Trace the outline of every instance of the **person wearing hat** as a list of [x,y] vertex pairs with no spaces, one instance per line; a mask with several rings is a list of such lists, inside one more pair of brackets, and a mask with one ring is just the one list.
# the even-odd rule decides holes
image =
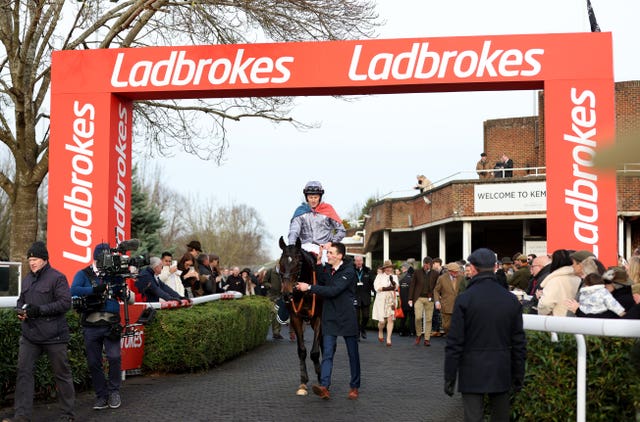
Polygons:
[[378,341],[384,342],[384,331],[386,325],[386,345],[391,347],[392,343],[391,338],[394,326],[394,312],[396,304],[396,291],[399,285],[397,276],[393,272],[394,266],[390,260],[385,260],[381,268],[383,273],[377,275],[373,283],[373,287],[376,293],[372,313],[372,319],[378,321]]
[[[331,205],[322,201],[322,197],[325,192],[319,181],[308,181],[303,189],[303,193],[305,197],[305,201],[295,210],[290,222],[288,241],[290,245],[294,244],[299,237],[303,249],[319,255],[323,249],[329,248],[332,242],[340,242],[346,236],[346,230],[340,218],[337,213]],[[326,255],[322,261],[326,263]]]
[[516,257],[516,270],[511,277],[508,277],[508,283],[511,290],[515,289],[519,289],[523,291],[526,291],[531,277],[531,273],[529,265],[527,256],[521,254]]
[[[81,322],[88,366],[95,394],[93,409],[98,410],[120,407],[121,403],[120,391],[121,377],[121,355],[120,338],[122,330],[120,318],[120,304],[117,299],[126,299],[130,305],[136,300],[134,294],[126,287],[125,280],[119,276],[107,276],[101,275],[97,265],[103,255],[111,253],[109,243],[101,243],[95,246],[93,253],[93,263],[75,274],[71,288],[71,294],[75,297],[85,298],[86,302],[92,306],[77,309],[81,314]],[[103,350],[108,362],[109,371],[106,380],[103,365]]]
[[424,346],[430,347],[430,340],[434,307],[433,300],[433,291],[440,273],[431,268],[433,259],[427,255],[423,260],[423,265],[421,269],[414,271],[410,284],[409,291],[409,306],[414,308],[416,336],[415,343],[416,346],[420,345],[422,336],[424,336]]
[[512,259],[509,257],[503,257],[500,261],[500,265],[496,272],[496,276],[498,280],[501,285],[508,289],[509,288],[508,281],[512,276],[514,272]]
[[537,307],[539,315],[567,316],[566,300],[575,298],[579,288],[581,281],[580,277],[576,274],[572,265],[571,251],[563,249],[557,249],[552,255],[550,269],[550,274],[544,279],[540,285],[542,289],[537,291],[536,295],[539,299]]
[[472,278],[464,291],[456,299],[454,306],[449,333],[445,349],[444,390],[447,395],[453,396],[457,376],[458,382],[458,390],[462,395],[465,420],[483,420],[484,410],[484,401],[487,396],[490,403],[491,419],[508,421],[510,416],[510,392],[517,392],[521,390],[524,382],[526,353],[526,337],[523,327],[522,306],[514,295],[500,286],[495,276],[496,256],[491,249],[481,248],[472,252],[468,259]]
[[434,294],[435,308],[440,311],[442,319],[442,327],[445,337],[449,331],[454,304],[455,300],[458,295],[460,288],[464,282],[464,277],[462,273],[460,265],[456,263],[448,263],[445,267],[447,271],[438,278],[434,290]]
[[480,160],[476,163],[476,171],[480,179],[487,179],[491,177],[493,173],[491,165],[487,162],[487,155],[484,151],[479,155],[481,156]]
[[58,401],[61,409],[61,420],[73,420],[75,396],[72,373],[68,358],[67,351],[70,336],[69,329],[65,316],[72,303],[68,282],[65,275],[50,266],[48,250],[43,242],[37,241],[32,244],[27,253],[29,271],[23,279],[16,309],[18,319],[21,321],[21,334],[18,353],[16,386],[14,403],[15,411],[15,420],[31,420],[33,411],[34,383],[34,366],[42,353],[46,352],[55,376]]
[[185,299],[159,279],[159,275],[162,270],[162,260],[157,257],[150,257],[150,263],[146,268],[142,270],[135,283],[136,287],[141,294],[145,296],[147,302],[172,301],[180,301]]

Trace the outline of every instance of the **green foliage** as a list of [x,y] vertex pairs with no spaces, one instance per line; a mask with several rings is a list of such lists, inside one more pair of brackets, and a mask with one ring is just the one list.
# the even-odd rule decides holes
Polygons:
[[271,302],[266,298],[259,296],[254,296],[231,301],[216,301],[173,312],[158,312],[152,324],[145,328],[145,353],[142,369],[163,372],[190,372],[210,368],[256,347],[265,341],[270,321]]
[[[577,349],[575,337],[569,334],[559,334],[559,341],[555,343],[550,342],[548,333],[528,331],[527,336],[528,345],[527,364],[524,390],[516,395],[513,407],[513,417],[517,420],[537,420],[574,421],[576,417],[576,365]],[[587,370],[586,415],[588,421],[634,421],[640,398],[640,381],[636,367],[637,363],[631,357],[634,339],[587,336],[586,340],[587,354]]]
[[161,243],[158,232],[162,227],[164,223],[159,207],[150,201],[148,193],[142,188],[140,180],[136,175],[137,171],[135,166],[133,172],[131,192],[131,232],[132,238],[138,238],[141,242],[140,251],[147,251],[153,254],[157,254],[161,253],[160,249]]
[[[237,300],[212,302],[188,308],[157,312],[155,320],[145,328],[145,354],[143,368],[148,371],[171,372],[195,371],[210,368],[264,343],[270,323],[271,302],[265,297],[250,297]],[[0,406],[7,405],[8,396],[15,391],[15,387],[20,331],[20,324],[13,310],[1,309],[0,314],[0,396]],[[82,333],[77,312],[71,311],[66,315],[71,335],[68,351],[76,391],[83,391],[91,388]],[[47,356],[43,355],[36,365],[35,376],[35,393],[37,399],[49,399],[55,395],[55,383]]]
[[[8,394],[12,393],[15,389],[20,331],[20,323],[13,310],[3,310],[0,313],[0,355],[0,404],[4,404]],[[67,320],[70,328],[71,338],[68,349],[68,353],[76,390],[83,390],[90,386],[90,378],[87,366],[83,337],[80,328],[78,315],[71,310],[67,315]],[[53,397],[55,393],[55,383],[48,358],[44,353],[37,362],[34,375],[35,381],[35,396],[41,399]]]

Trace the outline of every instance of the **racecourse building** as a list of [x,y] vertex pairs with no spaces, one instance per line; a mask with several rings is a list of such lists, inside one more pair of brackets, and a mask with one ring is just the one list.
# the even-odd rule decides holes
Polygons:
[[[497,172],[490,177],[479,179],[475,171],[462,172],[462,177],[435,183],[431,188],[413,196],[380,200],[369,209],[363,225],[353,237],[348,238],[349,253],[366,255],[369,263],[378,263],[385,259],[400,260],[411,258],[418,260],[425,256],[439,257],[448,262],[467,257],[471,251],[479,247],[490,247],[501,256],[511,256],[517,252],[540,254],[546,252],[546,189],[543,91],[539,93],[539,116],[491,120],[484,122],[484,150],[492,163],[505,152],[514,162],[512,177],[501,177],[503,173]],[[617,176],[618,254],[629,257],[633,248],[640,246],[640,164],[620,163]],[[616,131],[617,136],[640,132],[640,80],[615,83]]]

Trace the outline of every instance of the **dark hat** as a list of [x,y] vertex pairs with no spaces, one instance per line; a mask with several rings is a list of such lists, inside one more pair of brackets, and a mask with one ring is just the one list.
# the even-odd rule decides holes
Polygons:
[[511,258],[509,257],[503,257],[501,260],[502,264],[513,264],[513,262]]
[[109,251],[110,247],[108,243],[101,243],[97,245],[94,247],[93,258],[94,260],[98,260],[99,256],[103,255],[104,251]]
[[479,248],[471,253],[466,260],[477,268],[494,268],[496,261],[496,254],[491,250],[487,248]]
[[479,155],[482,157],[486,157],[488,155],[484,152],[483,152]]
[[239,272],[241,273],[245,272],[249,275],[251,275],[251,269],[247,267],[245,268],[244,268]]
[[429,256],[425,256],[423,260],[423,264],[431,264],[433,263],[433,259]]
[[570,256],[570,258],[574,260],[578,263],[580,263],[586,259],[586,258],[593,257],[595,258],[595,255],[591,252],[587,250],[578,250],[580,251],[573,252]]
[[187,248],[193,249],[199,252],[203,252],[202,251],[201,243],[200,242],[196,240],[191,240],[187,245],[186,244]]
[[624,267],[610,267],[602,276],[606,284],[611,283],[616,283],[624,285],[632,285],[633,283],[629,278],[628,274]]
[[48,260],[49,256],[45,243],[41,241],[37,241],[32,244],[27,253],[27,258],[35,257],[36,258],[40,258],[44,260]]

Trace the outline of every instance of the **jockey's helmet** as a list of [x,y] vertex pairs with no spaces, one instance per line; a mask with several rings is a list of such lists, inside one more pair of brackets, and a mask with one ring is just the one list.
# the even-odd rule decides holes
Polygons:
[[322,196],[325,192],[320,182],[318,181],[311,181],[307,182],[303,190],[303,194],[304,194],[306,198],[306,195],[314,194],[317,194]]

